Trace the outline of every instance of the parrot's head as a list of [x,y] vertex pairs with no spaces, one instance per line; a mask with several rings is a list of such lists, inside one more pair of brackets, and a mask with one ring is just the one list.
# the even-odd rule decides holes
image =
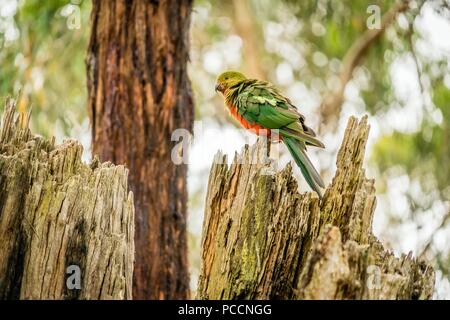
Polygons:
[[215,91],[218,92],[216,91],[223,93],[229,88],[233,86],[246,79],[246,78],[242,73],[235,71],[226,71],[219,75],[217,79],[215,87]]

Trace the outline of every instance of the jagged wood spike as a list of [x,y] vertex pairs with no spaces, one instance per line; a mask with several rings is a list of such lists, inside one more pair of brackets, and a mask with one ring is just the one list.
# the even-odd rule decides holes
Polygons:
[[[214,164],[211,169],[206,200],[202,239],[202,264],[198,284],[197,297],[203,299],[416,299],[431,299],[435,280],[433,268],[426,262],[407,255],[396,257],[381,244],[372,233],[372,223],[376,202],[374,180],[366,178],[363,163],[369,128],[366,116],[360,120],[350,117],[336,163],[337,167],[336,174],[327,188],[321,203],[314,193],[300,193],[290,165],[272,175],[267,174],[270,163],[251,161],[244,163],[233,162],[229,168],[226,163]],[[267,144],[260,142],[244,149],[242,155],[234,158],[254,159]],[[216,159],[224,157],[219,153]]]
[[[49,140],[32,135],[28,126],[20,127],[13,99],[8,99],[1,123],[0,148],[0,299],[131,299],[134,256],[134,217],[133,194],[128,191],[127,178],[128,172],[124,166],[114,166],[108,163],[98,164],[93,168],[81,161],[82,147],[76,140],[66,140],[62,145],[55,145],[53,138]],[[71,289],[66,286],[67,268],[71,265],[77,265],[81,272],[81,290]]]

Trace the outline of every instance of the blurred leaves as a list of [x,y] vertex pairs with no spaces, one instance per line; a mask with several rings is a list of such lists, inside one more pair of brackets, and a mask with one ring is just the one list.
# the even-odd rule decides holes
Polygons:
[[[90,5],[90,1],[70,1],[57,0],[44,3],[42,1],[34,0],[19,1],[8,0],[8,5],[17,7],[13,16],[4,18],[12,18],[13,23],[7,28],[17,28],[18,38],[7,42],[4,36],[0,44],[1,48],[0,57],[1,70],[0,75],[0,96],[3,100],[7,95],[17,95],[21,90],[21,99],[19,106],[33,106],[32,126],[35,131],[47,136],[55,133],[57,123],[66,135],[71,126],[81,123],[86,117],[86,82],[84,56],[87,45]],[[64,16],[64,10],[71,14],[70,6],[77,7],[78,11],[72,14],[80,14],[80,25],[78,29],[69,29],[68,20],[71,16]]]
[[389,135],[385,135],[378,140],[372,152],[373,161],[379,168],[382,172],[393,166],[402,166],[409,175],[421,179],[429,179],[431,174],[436,181],[439,189],[440,189],[445,200],[450,201],[450,193],[444,191],[450,187],[450,150],[449,146],[450,140],[450,129],[448,123],[448,119],[450,119],[450,89],[441,83],[433,89],[433,101],[435,105],[440,111],[444,120],[440,123],[428,121],[423,121],[421,128],[417,132],[411,133],[404,133],[396,131]]

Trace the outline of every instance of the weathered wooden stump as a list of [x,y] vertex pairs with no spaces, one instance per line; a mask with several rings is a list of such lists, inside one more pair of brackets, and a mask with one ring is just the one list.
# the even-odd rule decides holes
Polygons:
[[[132,193],[128,192],[126,167],[95,161],[90,166],[81,162],[82,146],[74,140],[69,140],[60,145],[48,140],[32,135],[28,127],[29,118],[16,116],[14,102],[10,99],[6,104],[0,131],[0,299],[131,299],[134,256],[134,210]],[[80,284],[78,288],[76,276],[79,270]]]
[[434,271],[427,262],[413,258],[411,254],[396,257],[385,249],[372,233],[372,222],[376,202],[374,180],[366,179],[363,162],[369,129],[366,116],[360,121],[351,117],[337,158],[337,170],[332,182],[327,188],[322,202],[312,193],[300,193],[290,165],[280,172],[270,175],[270,164],[254,160],[264,153],[265,144],[261,143],[245,148],[242,155],[237,155],[229,168],[226,159],[220,152],[217,156],[211,170],[206,202],[202,241],[202,266],[197,295],[200,299],[428,299],[432,296],[434,284]]

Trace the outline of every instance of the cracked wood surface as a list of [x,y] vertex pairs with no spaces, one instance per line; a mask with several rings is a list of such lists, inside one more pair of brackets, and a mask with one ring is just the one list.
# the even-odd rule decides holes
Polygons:
[[[128,191],[127,170],[124,166],[115,166],[109,163],[100,163],[95,159],[90,166],[81,161],[82,147],[77,141],[67,140],[58,146],[51,140],[32,135],[28,127],[29,118],[16,116],[14,102],[8,100],[6,106],[0,130],[0,299],[131,299],[134,256],[134,210],[132,193]],[[79,265],[81,272],[81,290],[69,290],[66,285],[67,276],[66,268],[71,265]]]
[[432,268],[427,262],[412,257],[412,253],[397,257],[383,246],[372,233],[372,223],[376,202],[374,180],[366,178],[363,163],[369,128],[366,117],[359,120],[351,116],[336,160],[337,170],[332,182],[327,188],[321,203],[314,193],[298,193],[298,185],[290,164],[279,172],[267,174],[273,170],[270,163],[256,160],[266,153],[265,143],[261,142],[250,147],[246,146],[241,154],[236,155],[232,165],[228,167],[226,158],[219,151],[211,168],[206,201],[202,240],[202,266],[198,284],[197,297],[203,299],[431,299],[433,291],[435,275]]

